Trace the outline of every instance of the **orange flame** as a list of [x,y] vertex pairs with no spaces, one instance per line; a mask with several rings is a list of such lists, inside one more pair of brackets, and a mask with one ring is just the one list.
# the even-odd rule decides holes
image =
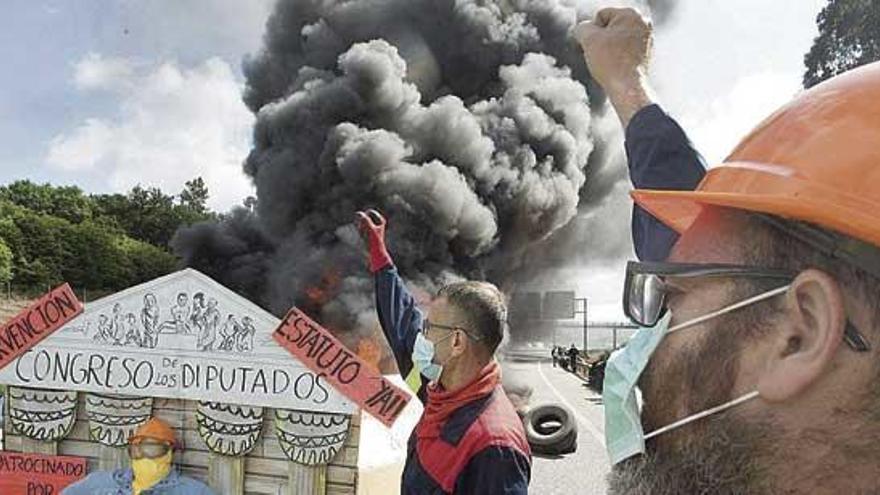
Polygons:
[[379,365],[382,358],[382,349],[373,337],[364,337],[357,344],[356,354],[367,363],[368,363],[371,368],[377,371],[380,369]]
[[316,307],[321,307],[332,299],[339,292],[342,277],[338,268],[327,268],[316,285],[309,287],[304,290],[306,296],[311,304]]

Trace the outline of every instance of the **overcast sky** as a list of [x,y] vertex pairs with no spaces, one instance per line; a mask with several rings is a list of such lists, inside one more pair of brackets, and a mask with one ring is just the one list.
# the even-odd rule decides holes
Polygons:
[[[125,191],[139,183],[177,193],[188,179],[201,175],[209,185],[211,208],[226,210],[253,192],[240,164],[249,150],[253,118],[241,102],[242,77],[240,67],[242,57],[257,50],[272,0],[6,0],[6,14],[0,22],[0,58],[4,72],[0,80],[0,184],[19,179],[77,185],[90,192]],[[805,52],[816,34],[815,17],[826,0],[679,0],[677,10],[657,32],[652,79],[663,105],[679,119],[709,163],[718,163],[746,131],[799,90]],[[592,298],[597,319],[618,317],[621,261],[592,268],[589,280],[575,284],[581,294]],[[625,191],[620,187],[617,201],[608,202],[608,208],[626,208]]]
[[[661,103],[682,125],[710,166],[720,163],[738,141],[762,119],[800,91],[804,56],[817,33],[815,19],[826,0],[680,0],[671,18],[657,29],[651,78]],[[585,269],[561,270],[552,276],[560,288],[576,289],[578,296],[590,299],[590,320],[622,320],[621,299],[625,262],[633,253],[621,253],[622,257],[616,260],[601,259]],[[617,188],[615,195],[594,215],[598,218],[620,219],[620,210],[631,207],[624,188]],[[612,3],[625,4],[625,0]]]

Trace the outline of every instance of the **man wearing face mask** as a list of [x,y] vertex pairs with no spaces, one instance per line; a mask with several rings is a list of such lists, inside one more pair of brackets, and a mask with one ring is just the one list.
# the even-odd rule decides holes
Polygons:
[[626,146],[636,205],[633,228],[637,254],[645,261],[628,263],[623,306],[629,318],[642,326],[626,346],[608,360],[604,388],[607,447],[614,467],[608,483],[610,493],[647,494],[879,493],[880,487],[880,406],[878,336],[880,329],[880,216],[880,64],[871,64],[834,78],[803,93],[764,121],[735,148],[725,162],[707,172],[680,127],[652,101],[644,79],[651,42],[650,25],[633,9],[605,9],[575,29],[593,76],[605,89],[626,130]]
[[174,432],[166,422],[154,417],[139,427],[129,440],[128,450],[131,461],[131,469],[119,469],[111,472],[101,471],[93,473],[84,479],[64,489],[61,495],[214,495],[213,491],[201,482],[180,475],[172,466],[175,441]]
[[369,248],[370,270],[375,276],[377,308],[381,325],[395,356],[400,372],[405,378],[417,366],[421,385],[417,395],[425,405],[424,413],[409,439],[407,459],[401,483],[401,493],[416,495],[445,494],[490,495],[521,495],[527,493],[530,476],[531,456],[521,420],[501,387],[501,370],[493,355],[503,338],[507,312],[503,296],[493,284],[471,281],[454,283],[442,288],[429,306],[426,314],[419,308],[397,271],[385,246],[385,219],[375,210],[357,213],[357,222]]

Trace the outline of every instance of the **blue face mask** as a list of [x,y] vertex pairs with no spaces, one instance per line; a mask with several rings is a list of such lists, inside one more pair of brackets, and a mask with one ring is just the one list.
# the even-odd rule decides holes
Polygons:
[[[412,362],[418,367],[420,374],[426,377],[430,382],[436,382],[442,374],[443,366],[434,362],[435,354],[435,344],[426,338],[420,331],[416,337],[412,354]],[[438,343],[455,334],[451,333],[444,337],[437,342]]]
[[643,430],[639,405],[636,394],[638,381],[653,354],[664,337],[672,332],[688,328],[741,308],[782,294],[788,290],[788,285],[764,293],[695,319],[682,323],[670,328],[671,312],[667,311],[666,316],[653,327],[642,327],[634,334],[625,347],[614,352],[606,363],[605,378],[603,385],[603,402],[605,413],[605,426],[606,446],[612,466],[632,456],[646,453],[645,440],[657,436],[689,423],[730,408],[757,397],[759,392],[754,391],[726,403],[684,418],[647,434]]

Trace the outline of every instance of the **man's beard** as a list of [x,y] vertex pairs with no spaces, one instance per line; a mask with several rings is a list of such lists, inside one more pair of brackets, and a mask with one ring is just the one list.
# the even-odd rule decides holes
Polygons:
[[720,495],[773,493],[762,466],[764,459],[758,455],[758,443],[766,439],[768,429],[765,425],[748,423],[735,417],[728,412],[708,419],[698,435],[688,435],[687,439],[676,442],[678,448],[671,452],[658,453],[649,447],[645,455],[628,459],[613,467],[608,479],[608,494],[655,495],[709,494]]
[[[767,458],[761,454],[773,430],[765,423],[746,419],[734,408],[686,425],[659,436],[648,442],[646,454],[628,459],[613,467],[609,480],[609,493],[630,495],[751,494],[772,493],[762,467]],[[712,328],[703,329],[703,338],[668,358],[664,366],[649,366],[640,384],[648,395],[642,415],[643,424],[647,431],[667,425],[689,414],[694,414],[734,399],[734,382],[739,370],[739,358],[747,329],[756,324],[754,309],[748,308],[719,318]]]

